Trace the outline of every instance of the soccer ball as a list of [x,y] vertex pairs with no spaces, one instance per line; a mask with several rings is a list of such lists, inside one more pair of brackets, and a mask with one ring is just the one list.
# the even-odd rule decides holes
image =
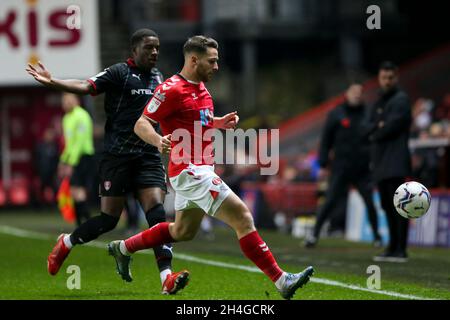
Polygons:
[[398,213],[402,216],[406,218],[410,218],[414,219],[419,218],[426,214],[430,206],[431,200],[431,196],[428,190],[421,184],[417,182],[406,182],[398,187],[394,195],[394,200],[393,198],[394,205]]

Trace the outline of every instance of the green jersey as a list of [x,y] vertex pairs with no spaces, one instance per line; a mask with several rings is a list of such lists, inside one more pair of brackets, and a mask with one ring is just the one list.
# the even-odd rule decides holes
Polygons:
[[76,106],[71,112],[65,114],[63,118],[63,127],[65,143],[64,150],[60,158],[60,161],[71,166],[76,166],[83,155],[94,155],[93,136],[93,122],[88,112],[80,106]]

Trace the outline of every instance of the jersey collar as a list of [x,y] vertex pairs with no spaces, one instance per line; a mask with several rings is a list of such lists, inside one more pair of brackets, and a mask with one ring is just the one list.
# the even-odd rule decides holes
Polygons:
[[203,83],[203,82],[198,83],[191,81],[187,79],[179,73],[176,74],[176,75],[188,83],[193,85],[195,86],[202,87]]
[[137,66],[134,61],[134,59],[130,58],[128,58],[126,62],[128,66],[137,68]]
[[[136,64],[133,58],[128,58],[126,61],[127,65],[132,68],[136,68],[140,70],[142,72],[147,74],[149,72],[143,71],[136,65]],[[153,67],[150,72],[150,74],[158,74],[158,69],[155,67]]]

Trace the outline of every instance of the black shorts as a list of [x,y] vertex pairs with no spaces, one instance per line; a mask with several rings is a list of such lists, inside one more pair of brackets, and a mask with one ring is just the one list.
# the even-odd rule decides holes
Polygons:
[[82,187],[90,189],[92,185],[93,179],[95,177],[96,167],[94,156],[90,155],[83,155],[80,159],[78,165],[73,168],[73,172],[70,181],[70,185],[77,187]]
[[109,153],[105,153],[100,161],[99,170],[100,181],[99,190],[101,196],[123,196],[130,192],[136,192],[137,190],[149,188],[159,188],[167,193],[166,180],[166,172],[161,160],[149,159],[146,155],[132,156],[117,156]]

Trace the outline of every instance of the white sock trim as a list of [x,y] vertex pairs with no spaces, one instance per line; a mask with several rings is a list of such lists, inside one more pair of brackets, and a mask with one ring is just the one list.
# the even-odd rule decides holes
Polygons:
[[128,251],[125,244],[125,241],[121,240],[123,241],[120,241],[119,248],[120,252],[124,255],[129,256],[131,255]]
[[163,284],[167,277],[168,274],[169,276],[172,272],[170,268],[169,268],[167,269],[166,269],[160,272],[160,277],[162,285]]
[[65,236],[64,234],[63,241],[65,245],[68,249],[72,249],[73,245],[70,240],[70,234],[66,234]]
[[285,280],[286,276],[286,272],[283,272],[281,276],[275,281],[275,286],[278,288],[276,289],[281,289],[283,287]]

